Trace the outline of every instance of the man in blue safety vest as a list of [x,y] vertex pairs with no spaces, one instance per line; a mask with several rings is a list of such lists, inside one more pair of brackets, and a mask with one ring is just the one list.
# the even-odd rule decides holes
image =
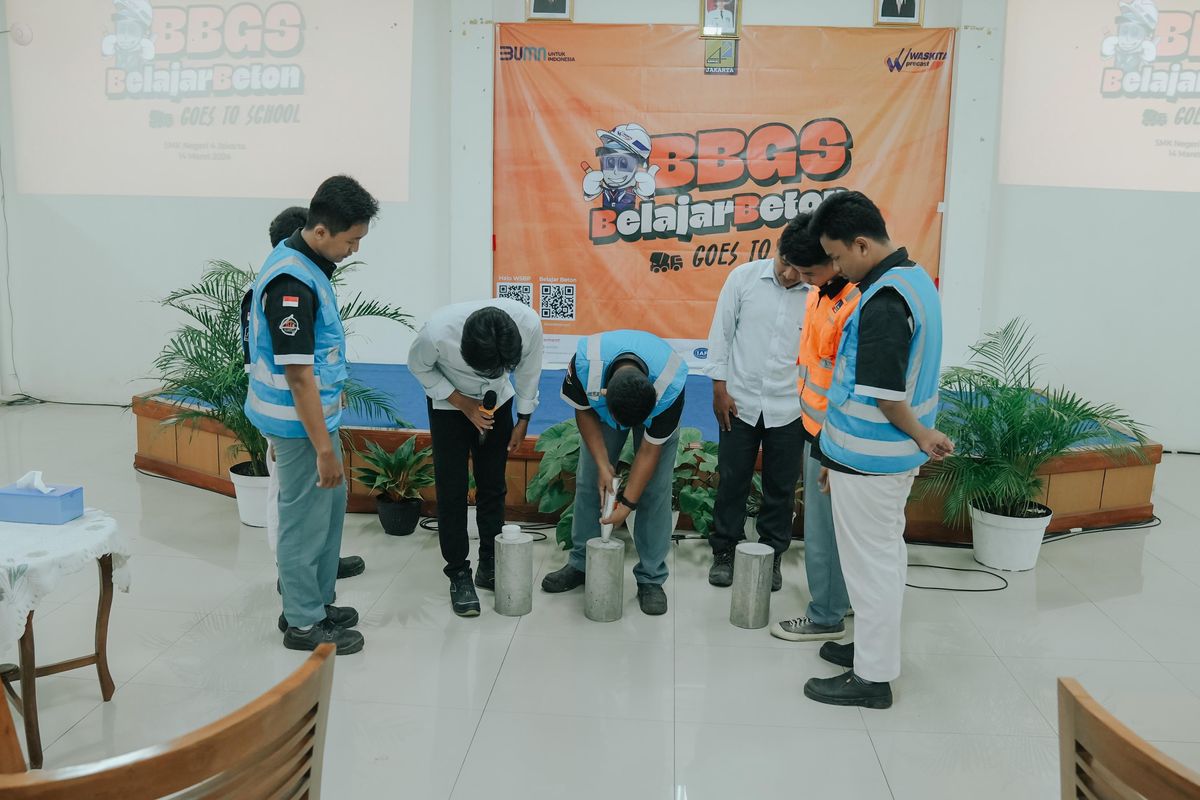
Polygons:
[[[566,592],[585,583],[586,542],[600,534],[601,524],[621,524],[634,509],[638,511],[633,535],[640,562],[633,568],[641,611],[649,615],[665,614],[668,602],[662,586],[668,575],[666,563],[672,536],[672,481],[688,366],[667,342],[652,334],[635,330],[618,330],[581,337],[562,387],[562,397],[573,406],[582,442],[577,473],[572,537],[573,547],[565,566],[543,578],[542,589],[550,593]],[[618,490],[613,514],[601,520],[601,512],[617,472],[616,461],[632,429],[635,453],[626,485]]]
[[250,309],[249,332],[249,389],[244,409],[251,422],[267,437],[275,457],[275,471],[278,478],[278,539],[276,557],[283,602],[283,643],[288,649],[311,650],[323,642],[335,643],[338,655],[361,651],[364,637],[352,629],[360,619],[355,608],[332,606],[346,504],[346,490],[339,437],[343,387],[347,377],[345,336],[330,279],[337,263],[355,253],[378,211],[378,202],[353,178],[338,175],[323,182],[310,202],[305,228],[275,247],[256,277]]

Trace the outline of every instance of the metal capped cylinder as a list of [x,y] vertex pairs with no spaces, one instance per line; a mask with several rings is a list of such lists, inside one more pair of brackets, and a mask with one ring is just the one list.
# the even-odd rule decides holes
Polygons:
[[625,542],[618,539],[605,540],[599,537],[588,540],[586,547],[585,615],[590,620],[601,622],[612,622],[621,618],[623,603],[623,582]]
[[764,628],[769,622],[771,585],[774,550],[766,544],[743,542],[736,547],[734,561],[734,577],[731,600],[730,621],[735,626],[748,629]]

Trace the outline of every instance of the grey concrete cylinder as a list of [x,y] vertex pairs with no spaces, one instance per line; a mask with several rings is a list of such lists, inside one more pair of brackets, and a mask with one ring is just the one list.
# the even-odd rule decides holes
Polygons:
[[732,589],[730,621],[735,626],[748,629],[764,628],[768,624],[770,613],[770,600],[774,549],[765,544],[744,542],[736,546],[734,562],[734,579]]
[[495,585],[494,596],[496,613],[507,616],[518,616],[528,614],[532,610],[533,578],[533,537],[522,531],[518,525],[505,525],[495,541]]
[[598,537],[587,541],[586,549],[585,616],[591,620],[601,622],[612,622],[621,618],[623,605],[623,580],[625,543],[618,539],[604,540]]

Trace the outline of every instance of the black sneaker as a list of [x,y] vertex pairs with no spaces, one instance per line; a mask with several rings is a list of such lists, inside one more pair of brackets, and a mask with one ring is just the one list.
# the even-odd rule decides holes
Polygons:
[[637,594],[639,605],[643,613],[654,616],[665,614],[667,610],[667,597],[661,585],[638,583],[637,588]]
[[827,642],[819,649],[819,655],[822,659],[839,666],[849,669],[853,668],[854,650],[854,643],[840,644],[834,642]]
[[452,608],[455,614],[461,617],[474,617],[480,615],[480,603],[472,582],[472,573],[469,567],[462,570],[450,578],[450,592]]
[[490,590],[494,590],[495,584],[495,562],[494,557],[480,557],[477,564],[474,581],[475,586],[482,589]]
[[348,655],[362,651],[364,644],[364,639],[361,633],[346,628],[338,627],[331,619],[328,618],[314,625],[307,631],[302,631],[298,628],[290,627],[284,633],[283,644],[287,649],[312,651],[319,645],[325,643],[335,643],[337,655]]
[[807,681],[804,688],[804,695],[815,701],[831,705],[846,706],[857,706],[874,709],[887,709],[892,705],[893,699],[889,682],[870,682],[860,678],[852,670],[832,678],[814,678]]
[[773,637],[793,642],[825,640],[839,640],[845,636],[845,626],[842,621],[830,626],[820,625],[805,617],[798,617],[777,622],[771,626],[770,632]]
[[708,577],[708,581],[711,585],[721,587],[729,587],[733,580],[733,552],[714,552],[713,560]]
[[779,591],[782,587],[782,578],[781,567],[782,553],[776,553],[773,560],[772,583],[771,592]]
[[542,590],[548,593],[562,593],[584,585],[585,581],[585,572],[577,569],[568,563],[560,569],[545,576],[541,584]]
[[365,561],[359,556],[340,557],[338,566],[337,579],[353,577],[362,574],[365,570]]
[[[340,607],[329,605],[325,606],[327,618],[332,620],[336,626],[343,628],[354,628],[359,622],[359,616],[357,611],[351,607]],[[289,626],[283,614],[281,614],[278,621],[278,627],[281,632],[286,632]]]

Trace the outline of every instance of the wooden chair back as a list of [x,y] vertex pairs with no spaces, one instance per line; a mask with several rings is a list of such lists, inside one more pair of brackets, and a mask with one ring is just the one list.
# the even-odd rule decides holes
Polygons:
[[27,767],[20,745],[19,735],[13,721],[7,698],[4,691],[0,688],[0,775],[17,774],[25,772]]
[[292,800],[319,799],[324,742],[334,663],[334,645],[324,644],[293,674],[260,697],[235,712],[203,728],[169,742],[91,764],[15,775],[0,775],[0,796],[8,800],[58,800],[85,798],[92,800],[155,800],[168,796],[175,800],[211,798],[226,800]]
[[1200,800],[1200,776],[1154,748],[1100,706],[1074,679],[1060,678],[1058,682],[1061,788],[1063,800]]

